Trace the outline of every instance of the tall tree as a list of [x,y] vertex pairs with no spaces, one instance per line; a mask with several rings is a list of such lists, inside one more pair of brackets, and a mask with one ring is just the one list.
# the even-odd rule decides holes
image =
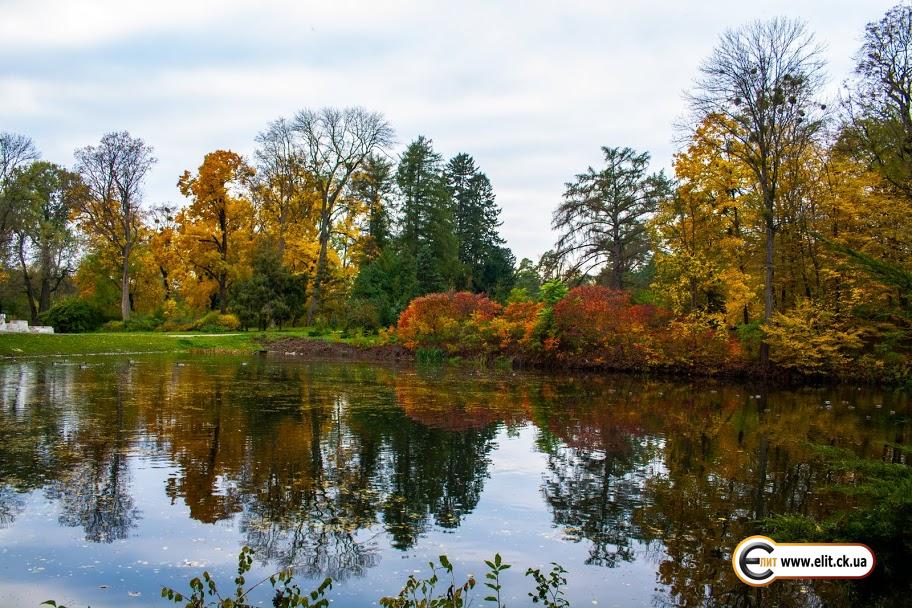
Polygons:
[[861,48],[857,54],[854,84],[845,103],[844,144],[857,155],[863,158],[906,196],[912,197],[912,5],[900,4],[888,11],[881,20],[867,25]]
[[625,285],[624,278],[626,274],[642,266],[647,260],[650,245],[645,222],[648,216],[655,211],[659,201],[670,194],[671,184],[662,172],[648,174],[649,153],[638,153],[630,148],[615,148],[603,147],[606,167],[598,170],[591,167],[567,184],[563,202],[554,212],[552,225],[559,233],[555,255],[567,264],[567,274],[582,272],[585,276],[589,271],[608,265],[610,287],[621,290]]
[[258,219],[261,229],[273,238],[280,254],[284,258],[288,239],[294,239],[297,225],[305,221],[310,223],[314,199],[308,174],[305,170],[301,151],[292,123],[283,117],[269,123],[266,129],[256,136],[258,147],[255,153],[257,171],[252,181],[252,193],[259,208],[260,215]]
[[751,202],[755,197],[752,177],[741,162],[734,162],[730,153],[720,149],[717,120],[698,126],[685,150],[675,155],[674,167],[677,184],[675,195],[662,200],[650,223],[655,239],[656,282],[654,286],[664,302],[678,314],[726,312],[730,323],[749,322],[751,317],[750,305],[757,300],[756,273],[749,273],[754,269],[758,243],[755,236],[758,224],[755,206]]
[[[691,108],[698,123],[716,121],[721,132],[723,145],[733,144],[726,149],[752,172],[760,195],[765,237],[764,321],[768,323],[775,309],[774,287],[775,241],[777,229],[777,208],[781,203],[785,170],[804,154],[821,127],[820,110],[825,108],[814,100],[823,83],[823,63],[820,49],[801,21],[777,18],[767,21],[756,21],[738,29],[725,32],[712,53],[700,67],[701,74],[690,97]],[[768,363],[769,349],[765,341],[761,347],[761,361],[764,366]]]
[[361,169],[352,177],[351,195],[363,202],[367,210],[363,228],[363,239],[360,263],[366,263],[377,258],[390,243],[392,227],[392,219],[390,215],[390,206],[394,184],[392,164],[379,154],[371,154],[365,161]]
[[175,239],[178,228],[176,220],[178,212],[174,206],[167,204],[154,206],[151,212],[151,234],[149,238],[149,249],[160,274],[163,293],[165,301],[171,299],[174,291],[173,280],[173,274],[179,263],[179,255],[175,248]]
[[500,209],[496,204],[494,192],[488,177],[476,166],[473,157],[461,152],[449,161],[444,172],[453,205],[455,234],[458,244],[459,260],[463,270],[459,287],[475,291],[490,291],[507,276],[512,276],[512,260],[503,247],[505,242],[498,232]]
[[153,155],[153,149],[140,138],[132,138],[127,131],[104,134],[98,146],[89,146],[75,151],[76,169],[85,185],[85,194],[79,199],[77,209],[78,221],[84,232],[91,236],[106,241],[117,253],[121,270],[121,314],[123,321],[130,318],[130,264],[132,251],[140,239],[143,220],[141,204],[141,185],[146,175],[156,161]]
[[328,251],[334,225],[341,215],[345,215],[345,191],[353,174],[359,170],[369,155],[392,144],[393,130],[381,114],[355,107],[342,109],[326,108],[317,111],[303,110],[295,115],[292,127],[300,140],[303,168],[309,175],[319,199],[318,220],[319,248],[314,281],[307,313],[307,324],[311,323],[321,299],[323,287],[327,279]]
[[39,160],[40,156],[32,140],[28,136],[7,132],[0,132],[0,247],[5,248],[8,244],[11,216],[17,207],[17,203],[9,189],[10,183],[17,169],[23,168],[32,162]]
[[458,245],[455,234],[452,201],[443,176],[442,156],[433,150],[432,141],[420,135],[404,152],[396,172],[396,182],[400,197],[399,220],[399,233],[400,251],[415,261],[418,287],[420,294],[451,289],[458,269]]
[[192,199],[191,204],[180,212],[178,217],[180,249],[189,265],[203,278],[214,282],[218,308],[222,314],[227,313],[229,289],[232,282],[244,275],[253,238],[253,207],[242,191],[254,170],[246,164],[241,156],[231,151],[217,150],[206,155],[195,177],[188,170],[181,176],[178,185],[182,194]]
[[79,176],[56,165],[42,161],[37,161],[26,167],[16,170],[8,188],[13,198],[18,202],[13,223],[13,230],[15,234],[15,254],[18,260],[29,305],[32,323],[37,323],[39,313],[47,311],[50,307],[52,294],[57,291],[61,284],[74,270],[77,242],[70,229],[70,217],[81,188]]

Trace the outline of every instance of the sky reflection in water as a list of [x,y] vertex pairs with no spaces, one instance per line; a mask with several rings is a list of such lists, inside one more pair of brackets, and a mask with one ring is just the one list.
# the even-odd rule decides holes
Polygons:
[[179,589],[206,567],[229,589],[239,548],[248,543],[259,557],[250,582],[292,563],[307,581],[334,576],[334,606],[370,606],[379,595],[396,593],[407,576],[445,552],[461,574],[481,574],[482,561],[498,550],[515,567],[506,574],[509,605],[527,605],[525,569],[558,561],[571,572],[569,594],[575,605],[628,606],[778,603],[783,606],[849,602],[847,584],[779,582],[760,594],[738,583],[727,561],[732,547],[751,530],[750,521],[770,513],[828,514],[846,499],[816,490],[829,472],[808,444],[834,444],[874,459],[902,460],[891,444],[909,444],[908,399],[902,392],[845,387],[761,392],[757,388],[713,383],[464,370],[400,370],[374,365],[318,363],[237,357],[134,357],[134,361],[103,358],[6,363],[0,371],[0,606],[32,606],[51,597],[72,606],[162,606],[158,591],[163,583]]

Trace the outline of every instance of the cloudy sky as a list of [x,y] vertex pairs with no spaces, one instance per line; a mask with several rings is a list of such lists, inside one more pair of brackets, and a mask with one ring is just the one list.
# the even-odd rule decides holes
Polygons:
[[47,159],[69,166],[75,148],[96,142],[104,132],[125,129],[153,145],[159,160],[146,186],[147,203],[183,202],[174,184],[182,170],[197,168],[206,152],[222,147],[250,155],[254,136],[271,120],[307,107],[360,105],[384,113],[396,129],[400,148],[422,133],[447,157],[462,151],[472,154],[493,183],[503,210],[503,233],[518,257],[536,257],[551,246],[550,216],[568,178],[601,160],[599,146],[629,146],[652,153],[655,169],[671,166],[675,121],[686,111],[682,96],[722,31],[753,19],[784,15],[803,18],[827,48],[832,95],[849,74],[865,23],[881,18],[893,0],[735,1],[498,1],[400,2],[335,0],[280,2],[174,0],[0,0],[0,130],[30,134]]

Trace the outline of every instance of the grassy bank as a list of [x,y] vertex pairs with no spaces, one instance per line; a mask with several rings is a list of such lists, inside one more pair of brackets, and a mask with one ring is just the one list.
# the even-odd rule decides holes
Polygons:
[[213,349],[232,351],[251,351],[258,348],[259,341],[264,337],[262,333],[220,334],[203,335],[199,334],[166,334],[150,333],[99,333],[77,334],[0,334],[0,357],[53,356],[116,353],[186,352],[198,349],[204,350]]
[[377,337],[343,337],[339,331],[317,335],[311,330],[295,328],[290,330],[259,332],[204,333],[122,332],[71,334],[0,334],[0,358],[130,353],[178,353],[198,351],[210,351],[248,353],[268,347],[271,343],[288,338],[302,339],[349,344],[356,346],[370,346],[376,344]]

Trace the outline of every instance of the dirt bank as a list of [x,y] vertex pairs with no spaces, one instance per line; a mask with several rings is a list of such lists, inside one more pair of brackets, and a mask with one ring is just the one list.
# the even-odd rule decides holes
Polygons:
[[398,345],[357,346],[345,343],[327,341],[316,339],[296,338],[288,337],[265,343],[264,348],[268,353],[286,356],[292,356],[312,359],[333,360],[367,361],[410,362],[414,360],[414,353]]

